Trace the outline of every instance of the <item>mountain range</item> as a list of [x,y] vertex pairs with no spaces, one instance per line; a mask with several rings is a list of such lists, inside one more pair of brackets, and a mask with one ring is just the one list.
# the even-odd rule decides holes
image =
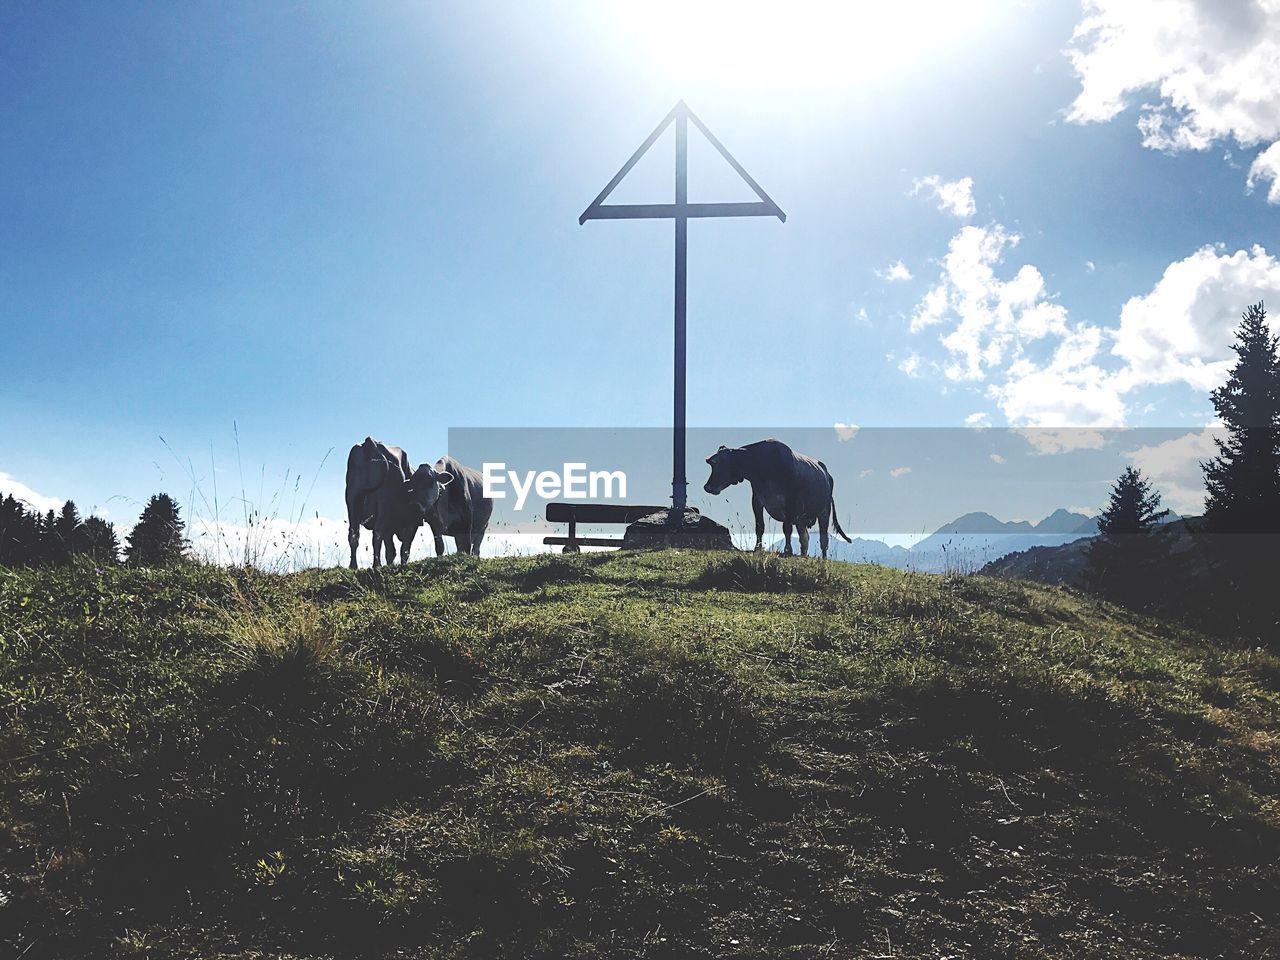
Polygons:
[[[999,558],[1035,547],[1054,547],[1097,534],[1097,518],[1059,508],[1035,524],[1025,520],[1003,522],[987,512],[970,512],[951,521],[911,547],[891,546],[879,540],[857,537],[849,545],[832,535],[828,557],[848,562],[874,563],[883,566],[927,572],[972,572]],[[780,539],[773,543],[773,549],[780,550],[784,545]],[[811,547],[816,547],[816,530],[811,535]]]

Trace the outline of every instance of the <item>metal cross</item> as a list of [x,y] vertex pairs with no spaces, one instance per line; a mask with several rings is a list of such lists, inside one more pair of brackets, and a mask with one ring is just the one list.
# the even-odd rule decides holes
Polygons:
[[[686,507],[686,328],[687,229],[688,218],[774,216],[785,223],[786,215],[687,106],[680,100],[578,219],[581,226],[588,220],[613,219],[674,219],[675,228],[674,349],[674,424],[673,439],[672,522],[679,523]],[[687,185],[687,124],[690,120],[758,197],[758,201],[719,203],[689,203]],[[675,203],[604,205],[605,200],[673,121],[675,125]]]

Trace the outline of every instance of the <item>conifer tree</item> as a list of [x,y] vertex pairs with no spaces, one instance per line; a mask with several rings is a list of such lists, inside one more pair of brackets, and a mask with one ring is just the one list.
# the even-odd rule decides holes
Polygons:
[[1219,453],[1203,466],[1207,491],[1204,525],[1210,533],[1280,533],[1280,361],[1277,338],[1269,334],[1263,302],[1256,303],[1245,310],[1232,348],[1238,358],[1225,384],[1212,392],[1212,402],[1227,432],[1226,438],[1214,438]]
[[119,562],[120,544],[113,525],[97,516],[90,516],[84,520],[77,533],[76,553],[86,556],[99,564],[113,564]]
[[81,520],[76,506],[73,501],[68,500],[54,521],[50,538],[49,561],[56,564],[68,563],[75,552],[78,531],[81,525]]
[[1158,492],[1152,490],[1149,482],[1136,467],[1128,466],[1113,486],[1108,505],[1103,511],[1097,524],[1101,534],[1118,535],[1147,533],[1150,528],[1168,515],[1169,511],[1160,509],[1161,498]]
[[32,563],[39,565],[45,565],[55,562],[58,555],[57,542],[57,516],[51,508],[39,521],[36,551]]
[[1098,520],[1099,534],[1089,545],[1086,579],[1093,589],[1107,597],[1136,606],[1147,606],[1156,599],[1161,569],[1166,559],[1165,543],[1153,530],[1170,512],[1160,508],[1161,497],[1137,468],[1129,465],[1113,485],[1108,504]]
[[33,558],[36,550],[38,517],[28,511],[23,503],[10,494],[0,499],[0,565],[15,567],[28,565],[34,562]]
[[126,555],[128,564],[139,566],[161,566],[175,563],[186,555],[187,542],[184,536],[185,525],[180,516],[179,507],[169,495],[162,493],[152,496],[143,510],[138,523],[127,537]]

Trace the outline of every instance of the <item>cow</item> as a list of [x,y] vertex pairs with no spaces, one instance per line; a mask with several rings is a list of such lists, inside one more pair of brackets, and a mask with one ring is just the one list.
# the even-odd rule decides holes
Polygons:
[[441,477],[426,463],[411,471],[407,454],[400,448],[367,437],[363,442],[352,447],[348,458],[345,493],[349,524],[350,568],[357,568],[357,552],[361,525],[373,532],[373,567],[379,567],[384,547],[387,565],[393,564],[395,557],[395,538],[399,538],[401,563],[406,563],[418,528],[434,511],[435,505],[452,479]]
[[437,557],[444,553],[443,535],[453,537],[457,553],[478,555],[493,508],[493,500],[485,496],[483,478],[480,473],[459,463],[451,457],[445,455],[436,464],[434,470],[437,476],[450,478],[445,491],[426,520],[432,529]]
[[746,480],[751,484],[757,551],[763,550],[764,510],[783,525],[786,555],[792,555],[791,540],[792,526],[797,528],[801,556],[808,556],[809,530],[816,521],[819,526],[822,557],[826,559],[828,552],[828,524],[832,523],[836,532],[847,542],[853,542],[839,525],[833,498],[833,479],[824,463],[794,451],[784,443],[771,438],[736,448],[721,447],[705,461],[711,466],[711,474],[703,488],[708,494],[717,495],[730,486]]

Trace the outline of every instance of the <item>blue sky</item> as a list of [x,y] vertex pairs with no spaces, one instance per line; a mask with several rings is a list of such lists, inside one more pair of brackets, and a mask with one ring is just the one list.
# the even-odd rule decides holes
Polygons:
[[[671,224],[663,222],[577,222],[577,216],[675,101],[683,97],[788,214],[788,220],[694,221],[689,241],[689,422],[705,426],[1176,426],[1198,431],[1212,420],[1206,392],[1221,374],[1231,327],[1248,301],[1280,290],[1276,243],[1280,127],[1280,15],[1273,6],[1176,0],[949,4],[922,0],[890,5],[380,3],[376,4],[7,4],[0,7],[0,254],[0,483],[129,519],[150,492],[239,487],[276,491],[289,471],[316,483],[311,509],[339,517],[345,450],[368,433],[405,446],[416,461],[441,456],[450,426],[664,426],[670,415]],[[692,134],[691,200],[739,199],[744,193]],[[613,200],[669,200],[670,144],[663,140]],[[1169,470],[1187,469],[1195,439],[1170,452]]]

